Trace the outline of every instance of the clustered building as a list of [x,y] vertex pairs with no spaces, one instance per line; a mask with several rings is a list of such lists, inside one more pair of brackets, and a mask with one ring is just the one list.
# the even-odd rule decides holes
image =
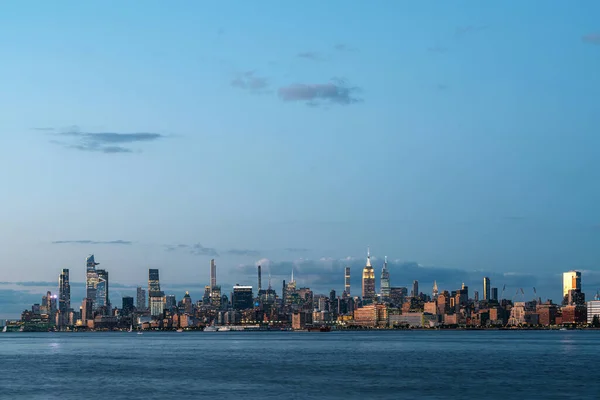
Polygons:
[[344,290],[340,296],[332,289],[328,295],[314,294],[310,288],[298,286],[292,269],[290,281],[283,281],[280,295],[272,288],[270,275],[267,288],[262,287],[262,268],[258,266],[257,293],[252,286],[235,284],[228,297],[217,283],[217,266],[214,259],[210,261],[210,285],[206,286],[202,298],[194,302],[187,291],[179,302],[173,294],[167,294],[161,289],[159,269],[148,269],[148,288],[137,287],[136,298],[124,295],[120,308],[112,306],[109,297],[109,276],[107,270],[99,269],[93,254],[86,258],[86,296],[79,307],[72,305],[69,277],[69,269],[63,269],[59,275],[58,296],[49,292],[42,298],[42,302],[23,312],[18,325],[24,330],[61,330],[84,329],[102,330],[123,329],[201,329],[212,326],[228,326],[232,328],[320,329],[331,328],[365,329],[369,328],[530,327],[571,325],[600,327],[600,296],[587,302],[581,290],[581,274],[578,270],[563,273],[563,297],[560,305],[537,298],[528,301],[522,288],[510,300],[504,298],[505,285],[499,297],[497,287],[491,287],[490,277],[483,277],[482,299],[477,291],[470,295],[469,287],[464,284],[456,290],[440,290],[435,281],[430,295],[419,291],[419,282],[414,280],[411,289],[392,286],[386,256],[381,270],[379,293],[376,289],[375,272],[368,249],[366,263],[362,271],[361,296],[351,296],[350,267],[344,268]]

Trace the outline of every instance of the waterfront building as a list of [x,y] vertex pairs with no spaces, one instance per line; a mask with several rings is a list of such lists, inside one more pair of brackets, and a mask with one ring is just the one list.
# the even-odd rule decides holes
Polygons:
[[384,302],[387,302],[389,299],[391,291],[390,282],[390,276],[389,272],[387,268],[387,255],[384,259],[384,262],[382,270],[380,279],[381,297]]
[[375,277],[374,270],[371,264],[370,255],[370,250],[368,250],[367,257],[367,261],[365,266],[363,270],[362,281],[362,296],[363,304],[368,304],[372,303],[375,299]]
[[355,325],[367,327],[387,327],[388,323],[388,309],[386,305],[382,304],[370,304],[354,310],[354,317],[353,324]]
[[491,300],[490,293],[490,278],[486,277],[484,277],[483,280],[483,300],[489,301]]
[[586,323],[587,319],[587,310],[585,306],[579,305],[569,305],[562,307],[562,323],[564,324],[568,323],[569,324],[577,324]]
[[246,286],[236,285],[233,287],[232,300],[232,308],[235,310],[242,310],[249,309],[253,308],[253,290],[252,286]]
[[81,313],[81,320],[83,324],[83,325],[87,325],[87,321],[89,320],[93,320],[94,316],[93,309],[93,300],[88,298],[84,298],[82,302]]
[[592,300],[587,302],[587,322],[588,324],[592,324],[595,315],[599,320],[600,318],[600,300]]
[[549,303],[544,304],[536,304],[536,312],[539,317],[539,324],[543,326],[549,326],[554,325],[556,321],[557,307],[555,304]]

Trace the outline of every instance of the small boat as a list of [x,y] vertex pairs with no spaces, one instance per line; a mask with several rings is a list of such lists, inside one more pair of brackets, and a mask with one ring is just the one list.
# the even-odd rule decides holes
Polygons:
[[139,335],[143,335],[143,332],[142,331],[138,331],[137,334]]
[[7,331],[7,326],[4,326],[2,330],[2,333],[6,333]]
[[561,331],[567,331],[567,328],[563,327],[563,328],[558,329]]
[[230,328],[228,327],[219,327],[218,330],[220,332],[226,332],[230,331]]
[[206,332],[217,332],[217,328],[213,326],[208,326],[206,327],[205,327],[203,331]]
[[131,333],[133,330],[132,325],[131,323],[130,327],[127,332]]
[[182,333],[183,331],[183,329],[179,328],[181,329],[177,329],[178,334],[179,333]]

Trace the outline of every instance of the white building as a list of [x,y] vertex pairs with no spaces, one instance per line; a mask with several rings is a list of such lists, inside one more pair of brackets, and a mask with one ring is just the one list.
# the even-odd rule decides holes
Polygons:
[[587,324],[591,324],[595,315],[599,317],[600,319],[600,300],[593,300],[587,302]]

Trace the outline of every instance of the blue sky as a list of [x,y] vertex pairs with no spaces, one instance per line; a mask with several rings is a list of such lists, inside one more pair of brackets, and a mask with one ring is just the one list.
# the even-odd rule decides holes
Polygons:
[[[300,3],[224,1],[216,2],[179,1],[175,5],[157,1],[103,2],[8,2],[0,5],[0,180],[3,184],[0,199],[0,282],[56,281],[60,268],[70,267],[73,281],[84,280],[84,258],[92,252],[113,280],[128,285],[145,284],[148,268],[159,267],[165,284],[207,283],[209,258],[216,257],[221,283],[255,283],[250,270],[259,260],[272,266],[277,289],[283,276],[277,266],[298,265],[297,278],[321,290],[342,289],[342,280],[320,280],[312,272],[342,269],[346,257],[363,261],[367,244],[380,261],[384,254],[399,263],[391,271],[392,285],[404,285],[439,270],[452,290],[467,276],[478,282],[485,273],[515,286],[537,284],[544,295],[559,300],[560,272],[574,268],[584,270],[584,289],[594,294],[600,257],[600,190],[598,93],[600,89],[600,5],[596,2],[503,2],[493,5],[476,2],[377,2],[308,1]],[[400,266],[413,261],[429,270],[408,272]],[[53,243],[85,240],[97,243]]]

